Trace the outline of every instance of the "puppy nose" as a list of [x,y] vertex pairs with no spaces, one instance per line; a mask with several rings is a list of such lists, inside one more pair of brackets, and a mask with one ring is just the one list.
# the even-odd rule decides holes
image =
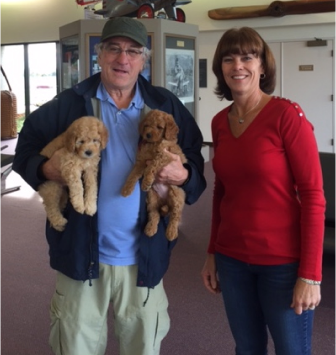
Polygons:
[[147,133],[146,136],[147,139],[151,139],[152,138],[152,134],[151,133]]
[[85,155],[89,157],[92,155],[92,151],[91,150],[87,150],[86,152],[85,150]]

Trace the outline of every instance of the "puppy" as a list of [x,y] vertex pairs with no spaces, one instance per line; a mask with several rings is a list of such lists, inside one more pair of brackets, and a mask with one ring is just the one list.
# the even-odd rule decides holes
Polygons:
[[52,227],[59,231],[63,231],[67,222],[62,213],[69,197],[74,209],[81,214],[85,213],[89,215],[94,215],[97,209],[97,176],[101,150],[105,148],[108,140],[108,132],[102,121],[95,117],[85,116],[74,121],[65,132],[60,135],[53,140],[42,150],[40,154],[50,158],[56,150],[60,150],[61,154],[61,173],[69,191],[69,196],[66,187],[54,181],[47,181],[39,186],[38,192],[42,198],[48,218]]
[[[175,185],[169,185],[159,186],[160,184],[154,183],[157,173],[172,160],[164,150],[171,152],[180,156],[182,163],[186,163],[187,160],[177,142],[178,127],[175,122],[173,116],[159,110],[152,110],[142,119],[139,125],[139,129],[141,140],[135,164],[122,189],[121,194],[125,197],[130,195],[134,189],[136,182],[142,177],[141,189],[148,192],[147,199],[148,222],[145,228],[145,235],[152,236],[157,232],[157,228],[161,215],[169,214],[169,221],[166,232],[167,239],[171,241],[178,237],[178,227],[185,201],[185,194],[182,188]],[[166,190],[164,194],[160,192]]]

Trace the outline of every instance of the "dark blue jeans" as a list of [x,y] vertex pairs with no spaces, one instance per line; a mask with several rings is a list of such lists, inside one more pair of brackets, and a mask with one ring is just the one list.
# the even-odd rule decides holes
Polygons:
[[292,301],[293,290],[297,277],[298,263],[269,266],[248,264],[220,254],[216,254],[216,264],[226,312],[230,326],[236,345],[236,355],[267,355],[268,329],[274,342],[276,355],[311,355],[311,341],[313,318],[314,311],[305,311],[300,315],[296,315],[290,305]]

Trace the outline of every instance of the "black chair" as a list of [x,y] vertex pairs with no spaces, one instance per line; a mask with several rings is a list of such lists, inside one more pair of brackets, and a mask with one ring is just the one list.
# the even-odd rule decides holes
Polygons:
[[324,250],[330,252],[335,253],[335,153],[319,152],[323,178],[323,185],[326,202],[325,225]]

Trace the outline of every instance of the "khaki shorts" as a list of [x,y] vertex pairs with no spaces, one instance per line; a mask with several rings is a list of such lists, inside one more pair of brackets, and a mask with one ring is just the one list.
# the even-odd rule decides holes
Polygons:
[[55,355],[104,355],[107,344],[107,317],[110,304],[114,315],[114,324],[115,334],[120,345],[120,355],[159,355],[161,342],[168,332],[170,325],[170,319],[167,311],[168,303],[166,294],[162,282],[153,289],[149,289],[145,287],[136,287],[137,266],[112,266],[100,264],[100,278],[91,281],[93,286],[89,286],[89,282],[76,281],[60,273],[57,274],[56,290],[51,302],[50,312],[51,322],[50,345]]

